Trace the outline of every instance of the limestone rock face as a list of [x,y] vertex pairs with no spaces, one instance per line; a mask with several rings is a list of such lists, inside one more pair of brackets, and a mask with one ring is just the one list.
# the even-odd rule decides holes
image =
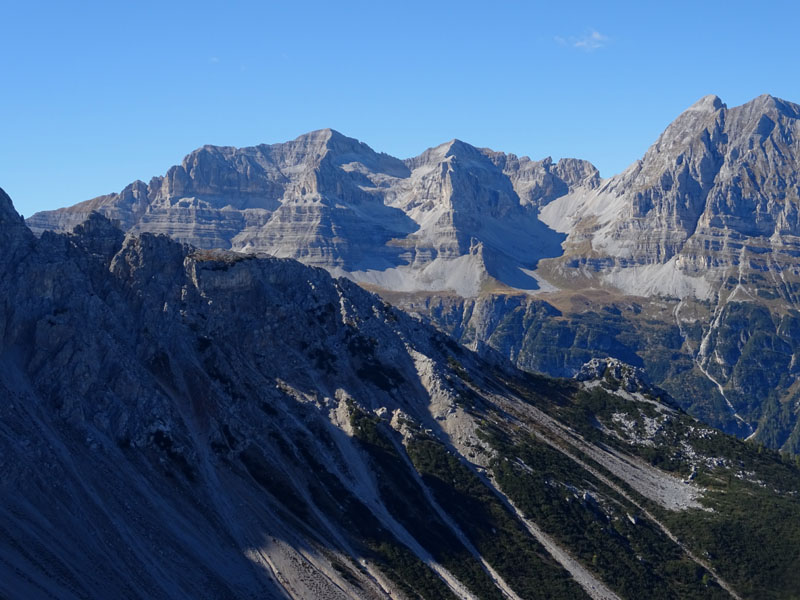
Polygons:
[[716,295],[772,293],[793,302],[800,292],[800,273],[795,260],[800,253],[800,196],[798,179],[800,106],[765,95],[730,110],[716,95],[702,98],[672,122],[642,158],[619,175],[603,181],[590,163],[575,159],[533,161],[452,140],[405,162],[376,152],[362,143],[331,130],[315,131],[287,143],[243,148],[204,146],[149,183],[135,182],[120,193],[100,197],[66,209],[33,215],[27,223],[35,231],[68,231],[97,209],[129,231],[163,233],[198,247],[256,251],[293,258],[389,291],[453,292],[470,297],[488,291],[509,288],[530,291],[600,285],[632,294],[709,299]]
[[383,288],[408,290],[452,290],[472,296],[487,286],[538,289],[539,283],[528,273],[542,257],[559,255],[562,237],[544,226],[537,218],[538,207],[582,184],[590,187],[597,184],[597,171],[588,162],[572,159],[535,161],[473,147],[456,139],[405,161],[375,152],[364,144],[328,129],[309,133],[287,143],[243,148],[205,146],[188,155],[183,162],[149,183],[135,182],[118,194],[105,195],[66,209],[35,214],[26,222],[37,233],[47,230],[68,232],[96,209],[130,232],[164,233],[200,248],[227,248],[293,258]]
[[581,186],[592,189],[598,186],[601,181],[597,169],[587,161],[569,158],[563,159],[555,163],[549,157],[541,161],[532,161],[526,157],[520,158],[512,154],[493,153],[488,156],[509,178],[524,204],[536,208],[540,208],[555,199],[566,194],[574,187]]
[[751,294],[759,287],[752,276],[765,272],[774,277],[787,279],[787,286],[768,283],[787,299],[796,294],[800,235],[798,171],[800,164],[800,106],[765,95],[730,110],[715,96],[705,97],[688,109],[670,125],[640,161],[595,188],[585,188],[559,198],[542,209],[542,219],[555,228],[568,234],[564,256],[549,267],[562,275],[583,264],[611,286],[633,294],[661,293],[681,297],[711,298],[721,290],[727,294],[740,285]]

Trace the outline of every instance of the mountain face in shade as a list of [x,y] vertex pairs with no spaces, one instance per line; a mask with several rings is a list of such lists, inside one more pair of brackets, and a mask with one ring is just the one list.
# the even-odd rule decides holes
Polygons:
[[800,373],[800,212],[797,105],[766,95],[730,109],[715,95],[702,98],[672,122],[643,157],[621,174],[602,181],[590,163],[573,159],[535,161],[473,147],[456,139],[401,162],[327,129],[284,144],[244,149],[204,147],[148,185],[139,182],[116,194],[27,219],[31,229],[68,231],[96,208],[129,231],[157,231],[197,245],[286,256],[347,276],[399,306],[423,316],[475,349],[495,349],[525,370],[573,377],[590,358],[613,357],[642,368],[690,413],[725,431],[792,452],[800,452],[800,424],[796,390]]
[[[553,380],[518,372],[498,356],[488,361],[349,282],[291,260],[193,248],[157,234],[126,235],[97,213],[66,235],[46,232],[36,239],[0,193],[0,474],[0,595],[9,598],[546,598],[706,598],[783,597],[796,589],[797,555],[782,548],[800,543],[800,473],[795,465],[705,426],[676,409],[669,396],[650,386],[641,371],[615,360],[591,361],[576,380]],[[775,522],[784,523],[778,544],[774,536]]]
[[155,177],[148,185],[137,181],[118,194],[99,197],[70,208],[34,215],[27,222],[36,233],[46,230],[68,231],[95,210],[119,222],[125,230],[166,234],[197,247],[267,252],[273,256],[294,258],[380,287],[408,290],[453,290],[473,296],[486,286],[538,289],[537,280],[528,273],[540,258],[559,255],[562,236],[545,227],[536,217],[537,208],[582,183],[590,188],[598,182],[597,170],[585,161],[567,159],[554,163],[548,159],[538,162],[473,147],[457,140],[432,148],[416,158],[403,161],[377,153],[364,144],[331,130],[320,130],[287,143],[240,149],[206,146],[192,153],[163,177]]

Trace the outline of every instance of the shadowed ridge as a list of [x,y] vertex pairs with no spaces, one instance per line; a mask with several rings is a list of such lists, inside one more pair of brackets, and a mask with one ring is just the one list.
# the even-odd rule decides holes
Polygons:
[[0,188],[0,265],[8,265],[13,266],[20,256],[20,252],[25,252],[29,250],[34,237],[32,232],[28,229],[22,216],[15,210],[12,200],[5,191]]
[[12,200],[4,190],[0,187],[0,224],[24,224],[24,220],[14,208]]

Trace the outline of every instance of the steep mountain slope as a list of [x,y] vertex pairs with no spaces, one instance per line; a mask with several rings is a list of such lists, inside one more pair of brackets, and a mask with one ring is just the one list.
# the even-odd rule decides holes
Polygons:
[[146,185],[137,181],[118,194],[103,196],[65,209],[37,214],[27,220],[33,231],[51,230],[68,232],[96,209],[133,232],[165,233],[197,247],[266,252],[279,257],[289,257],[386,288],[408,290],[453,291],[472,296],[488,285],[536,290],[538,283],[528,272],[542,257],[559,255],[562,238],[536,219],[537,207],[581,184],[590,187],[598,182],[597,170],[586,162],[567,158],[554,165],[550,159],[538,162],[473,147],[455,139],[406,162],[375,152],[364,144],[331,130],[320,130],[287,143],[240,149],[206,146],[188,155],[182,163]]
[[765,95],[730,110],[716,96],[706,96],[677,118],[638,162],[596,188],[575,191],[552,202],[541,211],[543,221],[568,234],[564,256],[549,267],[555,272],[571,273],[580,264],[609,284],[633,295],[665,295],[714,299],[719,295],[742,299],[763,290],[794,305],[800,273],[798,239],[800,235],[798,166],[800,162],[800,106]]
[[714,95],[697,102],[671,123],[642,159],[617,176],[601,181],[590,163],[568,159],[537,162],[470,146],[455,140],[406,161],[395,160],[327,129],[285,144],[244,149],[204,147],[146,187],[141,181],[120,193],[27,220],[37,233],[47,228],[67,230],[95,208],[134,231],[160,231],[204,247],[256,250],[299,259],[351,278],[403,308],[417,312],[475,348],[492,346],[524,369],[572,377],[589,358],[612,356],[645,369],[654,382],[669,391],[686,411],[725,431],[792,452],[800,452],[800,314],[797,302],[800,280],[800,197],[798,177],[800,106],[765,95],[730,110]]
[[562,256],[540,261],[536,275],[560,291],[536,296],[487,296],[471,299],[443,295],[437,298],[386,294],[397,304],[422,313],[466,343],[488,344],[511,357],[520,367],[562,376],[574,374],[590,357],[613,356],[645,368],[656,383],[669,390],[690,413],[727,431],[794,452],[800,452],[798,385],[799,350],[797,288],[800,278],[798,243],[798,189],[800,106],[765,95],[730,110],[717,98],[709,95],[677,118],[643,157],[623,173],[588,188],[579,187],[543,206],[539,215],[544,222],[567,235]]
[[[696,423],[647,386],[639,372],[617,362],[592,363],[577,381],[544,379],[487,361],[352,284],[290,260],[194,249],[159,235],[124,235],[98,214],[67,235],[46,232],[37,240],[0,192],[0,350],[0,474],[0,595],[11,598],[265,597],[442,598],[661,598],[788,597],[797,587],[798,557],[788,550],[800,543],[800,473],[795,465]],[[773,524],[785,524],[778,540]]]
[[[798,432],[793,404],[782,403],[779,430],[770,429],[777,425],[776,412],[766,404],[791,387],[797,372],[792,352],[798,314],[794,310],[777,319],[761,307],[732,302],[714,327],[720,327],[719,334],[709,337],[709,322],[714,317],[707,303],[628,297],[596,289],[578,293],[553,293],[536,297],[516,294],[488,295],[476,299],[447,295],[432,297],[384,293],[386,299],[410,312],[422,315],[470,347],[501,352],[524,370],[571,378],[591,358],[614,357],[645,369],[652,380],[672,394],[684,409],[705,422],[742,437],[749,437],[758,424],[757,438],[773,447],[797,452]],[[699,349],[730,362],[723,367],[736,376],[730,382],[719,373],[721,364],[712,365],[713,372],[704,368]]]

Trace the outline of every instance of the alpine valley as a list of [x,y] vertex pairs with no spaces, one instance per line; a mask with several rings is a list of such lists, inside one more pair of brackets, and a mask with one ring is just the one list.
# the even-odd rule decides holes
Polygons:
[[215,248],[293,258],[351,279],[396,306],[421,316],[478,352],[496,351],[526,371],[572,378],[589,359],[612,357],[644,370],[651,381],[668,392],[686,412],[724,431],[785,451],[800,453],[800,306],[800,106],[766,95],[729,110],[715,95],[703,98],[672,122],[642,158],[619,175],[603,180],[589,162],[573,159],[534,161],[453,140],[408,160],[395,159],[331,130],[315,131],[288,143],[242,148],[204,146],[148,184],[137,181],[120,192],[28,218],[27,223],[37,235],[46,230],[69,232],[96,210],[130,232],[164,233],[202,249]]

